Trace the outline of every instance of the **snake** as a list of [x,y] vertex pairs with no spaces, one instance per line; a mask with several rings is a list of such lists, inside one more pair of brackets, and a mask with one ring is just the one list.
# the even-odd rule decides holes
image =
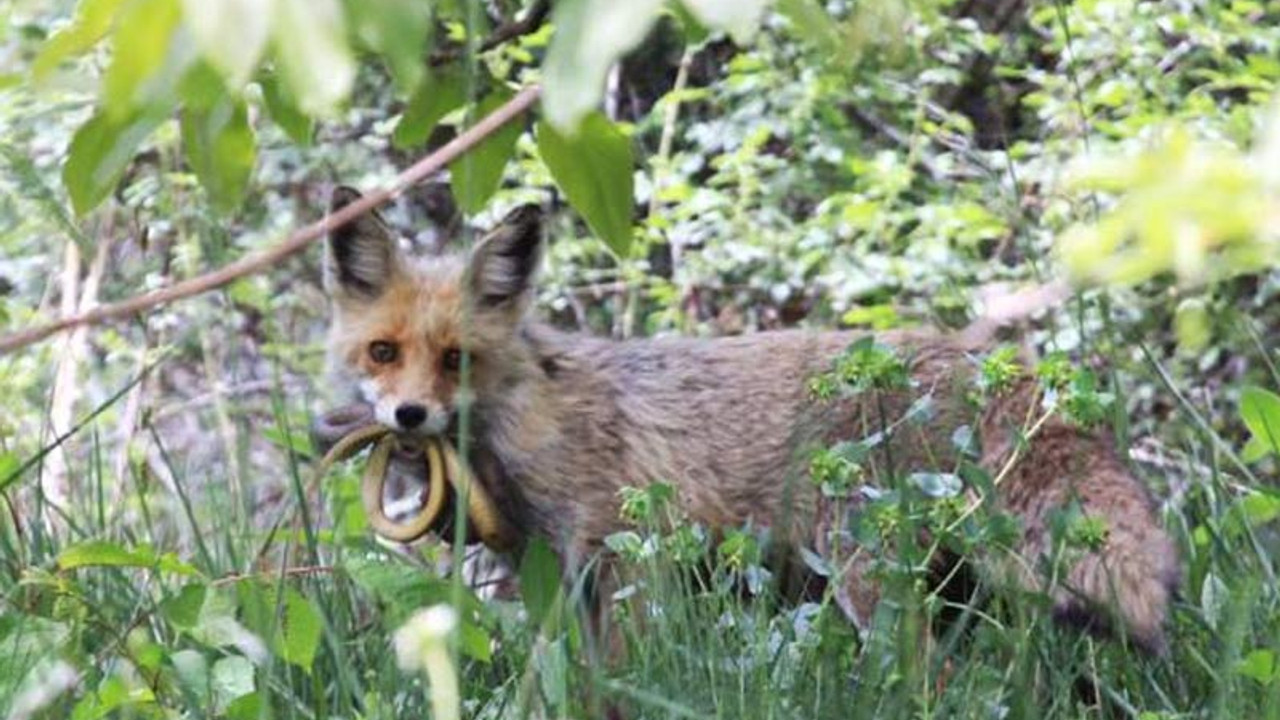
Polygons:
[[[510,550],[516,543],[514,533],[483,483],[477,481],[455,447],[444,438],[433,435],[405,438],[389,427],[375,421],[368,405],[356,404],[335,409],[317,418],[313,428],[314,435],[323,448],[332,443],[320,462],[320,475],[324,476],[333,464],[349,459],[372,447],[361,479],[361,502],[371,528],[377,535],[394,542],[409,543],[420,539],[438,525],[450,494],[467,497],[467,517],[482,543],[495,551]],[[421,509],[406,522],[395,522],[387,516],[383,506],[383,494],[393,452],[404,444],[415,445],[421,449],[426,473],[426,500]]]

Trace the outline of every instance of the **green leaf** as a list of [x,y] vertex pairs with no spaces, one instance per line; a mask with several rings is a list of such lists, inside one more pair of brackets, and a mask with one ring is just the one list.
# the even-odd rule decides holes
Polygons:
[[[481,211],[486,203],[499,188],[505,167],[512,155],[523,128],[521,123],[513,122],[504,126],[450,165],[451,185],[455,200],[466,213],[473,215]],[[487,115],[510,99],[512,95],[503,89],[492,93],[477,104],[472,122]]]
[[206,584],[192,583],[183,586],[177,594],[169,596],[161,602],[160,609],[165,618],[176,627],[186,629],[194,628],[198,624],[205,601],[207,590]]
[[460,649],[469,657],[480,662],[489,663],[492,659],[492,638],[489,632],[482,626],[473,622],[463,622],[461,626],[459,635]]
[[94,566],[107,567],[132,567],[154,569],[181,574],[197,574],[195,568],[178,560],[172,553],[158,555],[150,546],[142,545],[132,549],[111,541],[87,541],[67,547],[59,554],[57,562],[60,569],[65,570]]
[[854,54],[842,39],[838,27],[819,0],[777,0],[777,10],[794,28],[795,34],[815,46],[824,56],[845,62],[852,61]]
[[235,209],[241,202],[255,163],[255,143],[244,102],[225,96],[208,109],[187,107],[182,115],[181,132],[188,162],[208,194],[214,209],[226,214]]
[[152,549],[146,546],[136,549],[130,549],[111,541],[86,541],[66,548],[59,554],[57,562],[59,569],[66,570],[89,566],[132,567],[150,567],[157,562],[157,557]]
[[233,90],[241,89],[252,75],[265,49],[271,28],[272,13],[267,12],[262,2],[246,2],[198,0],[182,0],[184,26],[188,28],[202,57],[219,71]]
[[63,181],[70,195],[75,213],[81,217],[96,207],[115,187],[141,144],[166,117],[159,114],[142,114],[117,123],[100,111],[78,129],[71,142],[62,175]]
[[540,629],[553,609],[562,588],[558,559],[548,544],[543,539],[536,539],[529,544],[522,558],[519,572],[520,578],[520,588],[531,627]]
[[210,676],[210,687],[213,693],[214,703],[219,712],[224,712],[237,699],[253,693],[255,689],[254,665],[247,658],[237,655],[231,655],[215,661]]
[[1174,328],[1180,351],[1189,354],[1196,354],[1204,351],[1212,340],[1212,323],[1208,307],[1203,297],[1183,299],[1176,308],[1174,319]]
[[1250,527],[1258,527],[1271,522],[1280,516],[1280,498],[1275,495],[1262,492],[1251,492],[1241,500],[1241,507]]
[[613,64],[642,41],[657,18],[664,0],[563,0],[554,4],[553,21],[556,29],[543,66],[544,90],[542,107],[548,121],[561,132],[570,133],[575,130],[579,121],[600,102],[603,96],[606,76]]
[[951,498],[957,497],[963,491],[963,483],[957,475],[950,473],[912,473],[908,480],[917,487],[927,496],[934,499]]
[[106,113],[116,121],[121,121],[135,111],[164,97],[172,88],[188,62],[194,58],[179,45],[173,48],[185,57],[185,62],[169,52],[181,18],[178,0],[132,0],[122,11],[112,38],[112,60],[103,79],[103,107]]
[[1242,389],[1240,407],[1241,418],[1252,434],[1251,446],[1256,446],[1248,454],[1255,455],[1254,460],[1273,453],[1280,453],[1280,396],[1267,390],[1254,386],[1250,386]]
[[1237,669],[1240,674],[1253,679],[1264,685],[1268,685],[1275,679],[1276,673],[1275,655],[1273,651],[1265,649],[1258,649],[1250,652],[1247,656],[1240,660]]
[[435,127],[443,117],[466,102],[467,96],[464,76],[456,71],[428,71],[409,100],[394,131],[392,140],[395,147],[401,149],[416,147],[427,141]]
[[[386,605],[389,610],[382,615],[386,627],[399,627],[418,609],[433,605],[453,602],[453,587],[450,581],[416,572],[406,572],[403,566],[377,561],[348,561],[345,568],[355,582]],[[469,588],[464,593],[458,616],[462,619],[459,638],[462,651],[472,658],[484,662],[491,660],[490,634],[476,620],[484,606]]]
[[423,76],[426,43],[431,31],[431,4],[420,0],[345,0],[344,5],[356,36],[364,46],[379,54],[385,59],[398,88],[403,93],[408,93],[418,86]]
[[225,715],[228,720],[260,720],[271,716],[266,709],[265,702],[260,692],[255,691],[236,698],[227,705]]
[[310,146],[314,128],[314,121],[299,109],[295,101],[276,73],[262,73],[259,79],[265,107],[272,120],[296,143],[304,147]]
[[288,588],[285,593],[284,606],[284,615],[279,652],[282,659],[301,668],[309,673],[313,664],[322,634],[322,624],[320,615],[309,599],[293,588]]
[[599,113],[591,113],[583,119],[575,136],[565,136],[548,123],[539,123],[537,130],[538,150],[544,162],[571,205],[581,214],[593,231],[620,257],[627,257],[633,236],[631,218],[634,199],[633,155],[630,138]]
[[341,8],[337,0],[274,0],[273,41],[282,76],[301,110],[312,117],[332,112],[349,93],[355,77],[356,67],[346,40]]
[[[8,452],[0,452],[0,479],[6,480],[18,470],[21,464],[15,452],[10,451]],[[7,481],[0,485],[0,487],[7,485]]]
[[46,41],[32,64],[32,74],[37,79],[45,77],[66,58],[83,53],[105,36],[115,19],[117,11],[125,0],[83,0],[79,5],[73,22]]

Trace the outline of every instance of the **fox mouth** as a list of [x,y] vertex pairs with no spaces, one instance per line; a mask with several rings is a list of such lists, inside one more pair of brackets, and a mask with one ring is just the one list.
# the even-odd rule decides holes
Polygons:
[[[420,513],[426,505],[429,493],[429,485],[424,448],[424,439],[436,437],[457,448],[464,434],[456,412],[449,414],[447,423],[437,433],[421,426],[407,431],[390,427],[397,442],[389,457],[383,489],[382,506],[384,515],[394,522],[406,522]],[[334,409],[316,417],[311,428],[313,444],[318,454],[325,455],[340,441],[355,432],[379,423],[373,407],[366,403],[355,403]],[[448,528],[452,528],[454,508],[450,497],[434,530],[448,535]],[[469,444],[475,441],[475,427],[473,422],[467,434]],[[474,530],[469,529],[468,542],[473,541]]]

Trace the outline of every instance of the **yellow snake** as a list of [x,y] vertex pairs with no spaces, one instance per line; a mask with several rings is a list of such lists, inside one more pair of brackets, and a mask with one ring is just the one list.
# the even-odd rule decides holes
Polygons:
[[[382,503],[384,487],[392,453],[401,440],[392,429],[375,422],[346,422],[339,428],[345,431],[322,458],[320,470],[322,476],[333,464],[351,457],[373,445],[361,482],[362,504],[372,528],[378,535],[393,541],[405,543],[419,539],[437,525],[449,491],[467,496],[467,517],[484,545],[499,551],[511,549],[515,543],[514,533],[499,511],[482,483],[474,482],[471,473],[452,445],[437,437],[425,437],[420,440],[427,472],[427,495],[425,504],[415,517],[406,522],[396,522],[387,517]],[[318,421],[319,433],[332,432],[326,425],[350,416],[352,409],[345,408],[331,412]]]

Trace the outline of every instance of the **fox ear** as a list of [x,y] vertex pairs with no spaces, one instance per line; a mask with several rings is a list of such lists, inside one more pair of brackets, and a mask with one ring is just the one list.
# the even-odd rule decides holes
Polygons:
[[[371,211],[331,231],[328,236],[325,263],[325,286],[331,294],[367,300],[379,297],[397,270],[400,262],[395,235],[375,210]],[[335,212],[360,199],[362,194],[350,187],[340,186],[332,192],[329,212]]]
[[496,228],[479,241],[472,253],[469,270],[469,284],[479,310],[509,307],[521,309],[529,294],[534,275],[540,263],[543,231],[541,207],[529,204],[521,206],[510,212]]

